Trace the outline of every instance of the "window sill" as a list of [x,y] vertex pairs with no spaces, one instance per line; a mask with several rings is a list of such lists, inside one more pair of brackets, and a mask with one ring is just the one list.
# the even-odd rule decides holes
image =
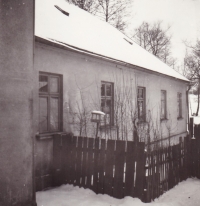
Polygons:
[[49,139],[53,138],[54,135],[64,135],[67,133],[63,132],[52,132],[50,133],[40,133],[36,134],[36,138],[39,140]]
[[159,120],[162,122],[168,121],[168,119],[166,118],[162,119]]
[[177,117],[177,120],[182,120],[184,118],[182,117]]

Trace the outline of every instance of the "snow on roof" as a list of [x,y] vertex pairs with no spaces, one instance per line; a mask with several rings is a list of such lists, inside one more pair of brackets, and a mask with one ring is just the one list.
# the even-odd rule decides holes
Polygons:
[[100,20],[89,13],[71,4],[69,4],[64,0],[36,0],[35,19],[35,36],[45,39],[49,41],[60,42],[70,45],[77,48],[120,61],[124,62],[128,64],[135,65],[156,72],[163,74],[183,80],[188,81],[186,78],[171,68],[161,61],[156,57],[148,52],[112,26],[107,23]]

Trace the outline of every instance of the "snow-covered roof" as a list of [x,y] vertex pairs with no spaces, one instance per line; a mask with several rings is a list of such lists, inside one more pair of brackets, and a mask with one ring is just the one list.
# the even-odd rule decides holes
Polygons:
[[[148,52],[112,26],[107,23],[100,20],[89,13],[71,4],[69,4],[64,0],[36,0],[35,17],[35,34],[36,36],[61,45],[75,47],[77,51],[77,49],[84,50],[94,54],[95,55],[99,55],[117,60],[129,64],[138,66],[146,69],[152,71],[167,75],[179,79],[183,80],[188,81],[186,78],[171,68],[161,61],[156,57]],[[67,12],[69,15],[68,17]]]

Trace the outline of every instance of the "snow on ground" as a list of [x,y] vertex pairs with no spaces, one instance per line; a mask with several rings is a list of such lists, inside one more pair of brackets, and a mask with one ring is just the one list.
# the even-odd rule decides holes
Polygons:
[[[197,95],[190,94],[189,97],[189,114],[191,118],[192,114],[195,114],[197,109]],[[193,116],[194,120],[194,124],[200,124],[200,111],[198,116]]]
[[138,198],[126,197],[123,199],[118,199],[111,197],[107,195],[97,194],[90,190],[72,186],[73,185],[65,185],[49,190],[45,191],[37,192],[36,197],[38,206],[200,206],[200,180],[190,178],[180,183],[172,189],[164,194],[153,202],[149,203],[142,203]]
[[190,116],[194,113],[196,113],[197,107],[197,95],[190,94],[189,97],[189,106]]

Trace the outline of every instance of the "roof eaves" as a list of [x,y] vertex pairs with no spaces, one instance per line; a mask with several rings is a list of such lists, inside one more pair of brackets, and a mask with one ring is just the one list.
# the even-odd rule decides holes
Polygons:
[[41,37],[35,36],[35,40],[39,42],[48,44],[59,47],[62,46],[62,47],[71,49],[71,50],[83,53],[83,52],[93,56],[99,57],[104,59],[119,63],[126,67],[131,68],[132,68],[145,71],[150,73],[154,73],[155,74],[160,75],[171,78],[181,81],[183,81],[188,83],[191,81],[187,80],[186,80],[175,77],[165,74],[159,72],[153,71],[149,69],[135,65],[110,57],[99,54],[83,49],[80,48],[66,43],[55,40],[50,38],[46,39]]

